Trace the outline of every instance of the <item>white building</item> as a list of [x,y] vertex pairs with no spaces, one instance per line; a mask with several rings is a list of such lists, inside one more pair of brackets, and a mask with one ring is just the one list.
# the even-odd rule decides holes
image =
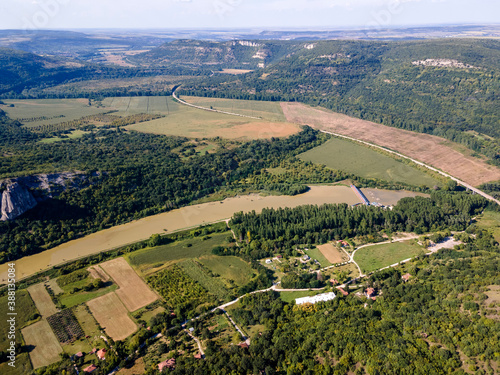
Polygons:
[[297,305],[308,303],[314,304],[318,302],[327,301],[333,300],[336,296],[334,292],[330,292],[328,293],[324,293],[309,297],[305,297],[297,298],[295,301]]

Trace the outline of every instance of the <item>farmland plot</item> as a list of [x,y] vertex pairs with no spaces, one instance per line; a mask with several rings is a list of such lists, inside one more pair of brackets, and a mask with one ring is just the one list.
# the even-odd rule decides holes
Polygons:
[[128,315],[128,311],[117,295],[113,292],[86,302],[97,322],[104,328],[107,335],[111,337],[114,340],[121,340],[126,338],[137,330],[137,326]]
[[317,247],[321,252],[327,259],[331,264],[341,263],[347,260],[348,260],[348,258],[346,254],[342,251],[336,248],[333,244],[329,243],[328,244],[318,245]]
[[52,300],[51,297],[47,291],[44,283],[41,283],[30,286],[27,289],[35,304],[42,317],[47,317],[56,314],[58,310]]
[[157,296],[135,272],[124,258],[117,258],[101,264],[101,268],[118,284],[119,288],[116,292],[116,294],[122,301],[129,311],[134,311],[151,303],[157,299]]
[[21,331],[27,345],[34,347],[30,354],[31,361],[35,369],[40,367],[47,366],[60,360],[59,354],[63,351],[61,346],[46,320],[42,320],[25,328]]

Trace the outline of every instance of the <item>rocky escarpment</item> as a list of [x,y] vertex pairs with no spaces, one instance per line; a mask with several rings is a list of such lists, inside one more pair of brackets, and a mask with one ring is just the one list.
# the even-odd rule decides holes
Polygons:
[[2,194],[1,207],[1,216],[0,220],[3,221],[14,219],[30,209],[36,206],[37,202],[31,193],[24,187],[17,182],[13,182],[6,187]]
[[78,190],[91,184],[90,177],[95,177],[101,175],[97,172],[91,176],[83,173],[65,172],[64,173],[48,174],[43,174],[17,178],[0,181],[0,191],[4,190],[1,195],[0,221],[5,221],[14,219],[18,217],[34,207],[40,202],[47,199],[54,198],[67,189],[73,189]]

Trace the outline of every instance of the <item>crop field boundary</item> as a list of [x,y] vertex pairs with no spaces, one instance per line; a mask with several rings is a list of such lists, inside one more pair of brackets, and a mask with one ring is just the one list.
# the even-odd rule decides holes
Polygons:
[[414,163],[420,166],[424,167],[437,173],[443,176],[451,179],[468,190],[470,190],[499,205],[500,205],[500,201],[496,199],[490,195],[471,185],[452,176],[447,173],[429,165],[419,161],[395,151],[389,149],[385,147],[381,146],[365,141],[341,134],[319,129],[319,131],[323,133],[332,135],[337,137],[364,144],[365,145],[379,149],[405,159],[409,160]]

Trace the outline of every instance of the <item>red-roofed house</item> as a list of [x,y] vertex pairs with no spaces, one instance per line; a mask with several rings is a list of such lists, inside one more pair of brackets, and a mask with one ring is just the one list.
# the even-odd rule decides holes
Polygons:
[[376,293],[374,288],[367,288],[365,293],[368,298],[372,298],[373,299],[375,297]]
[[336,285],[340,283],[335,279],[330,279],[329,281],[332,285]]
[[100,360],[104,360],[105,358],[105,356],[107,351],[104,347],[103,349],[98,350],[96,354],[99,359]]
[[202,357],[201,353],[196,353],[198,354],[194,355],[194,358],[197,359],[201,359]]
[[161,373],[165,367],[166,368],[170,369],[175,367],[175,359],[173,358],[164,361],[158,364],[158,368]]
[[249,348],[249,346],[246,342],[242,342],[238,344],[239,347],[244,348]]
[[342,288],[340,287],[336,288],[341,292],[343,296],[347,296],[349,293]]
[[75,354],[75,357],[79,358],[83,357],[83,353],[81,352],[79,352]]
[[411,276],[409,273],[405,273],[407,274],[401,276],[402,280],[405,282],[410,281],[408,280],[412,277]]
[[83,372],[87,373],[91,373],[97,369],[97,366],[96,366],[92,364],[92,365],[89,366],[83,369]]

